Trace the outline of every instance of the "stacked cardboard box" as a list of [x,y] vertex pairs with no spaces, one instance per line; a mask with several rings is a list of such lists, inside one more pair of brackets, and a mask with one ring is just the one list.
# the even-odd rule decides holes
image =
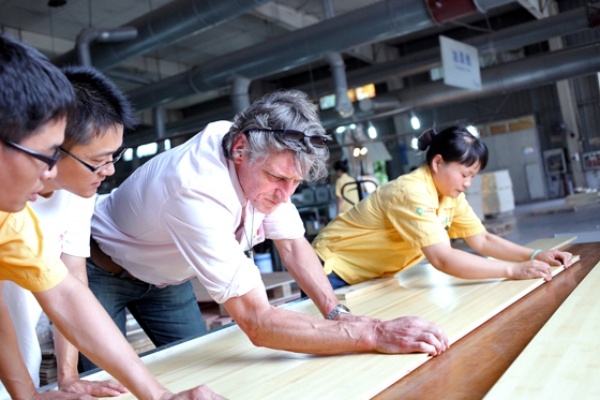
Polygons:
[[469,188],[465,192],[466,198],[468,202],[474,211],[477,216],[483,221],[485,218],[483,206],[482,185],[482,180],[481,175],[476,175],[472,180]]
[[515,207],[513,190],[512,189],[512,182],[508,170],[501,170],[493,172],[481,174],[482,184],[483,212],[485,216],[496,216],[500,214],[512,213]]

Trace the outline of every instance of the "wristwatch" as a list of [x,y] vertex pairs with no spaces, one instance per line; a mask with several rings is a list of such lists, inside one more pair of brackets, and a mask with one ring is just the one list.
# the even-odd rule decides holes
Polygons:
[[327,320],[331,320],[335,319],[338,315],[343,314],[351,314],[351,312],[346,306],[342,304],[338,304],[335,308],[332,309],[326,317]]

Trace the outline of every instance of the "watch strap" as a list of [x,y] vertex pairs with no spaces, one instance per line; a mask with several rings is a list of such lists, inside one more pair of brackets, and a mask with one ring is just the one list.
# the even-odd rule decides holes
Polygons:
[[332,309],[326,317],[327,320],[331,320],[335,319],[338,315],[343,314],[351,314],[351,312],[346,306],[342,304],[338,304],[335,308]]

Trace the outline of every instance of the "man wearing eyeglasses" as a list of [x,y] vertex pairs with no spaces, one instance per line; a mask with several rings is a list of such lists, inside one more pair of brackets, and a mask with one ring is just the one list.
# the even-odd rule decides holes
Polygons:
[[[198,278],[216,302],[221,303],[255,345],[303,353],[330,354],[353,352],[408,353],[421,351],[435,356],[447,349],[448,341],[440,328],[420,318],[406,317],[384,321],[353,315],[337,300],[314,251],[304,236],[303,222],[290,198],[301,181],[319,180],[327,175],[328,139],[320,123],[314,106],[303,92],[283,90],[267,94],[235,117],[233,123],[222,121],[209,124],[204,130],[183,144],[157,156],[139,168],[116,190],[97,204],[92,221],[92,237],[97,242],[98,252],[92,255],[88,270],[90,287],[123,330],[124,305],[134,301],[137,320],[164,343],[177,339],[178,327],[186,322],[169,311],[164,312],[158,307],[164,290],[179,288],[180,308],[199,315],[192,287],[180,284],[194,277]],[[314,301],[324,319],[273,307],[269,304],[260,274],[251,257],[252,246],[271,238],[287,268],[301,287]]]
[[[67,119],[74,116],[75,96],[71,85],[64,75],[43,56],[34,50],[0,34],[0,166],[0,305],[0,377],[11,398],[92,399],[85,390],[75,394],[60,390],[47,393],[38,393],[21,358],[18,340],[10,313],[4,300],[5,281],[12,281],[31,291],[45,312],[66,337],[131,390],[136,397],[148,399],[161,398],[192,398],[221,399],[206,387],[202,386],[174,395],[155,379],[114,325],[86,286],[65,267],[55,246],[44,242],[36,216],[27,202],[36,200],[40,192],[44,193],[49,180],[57,178],[56,165],[60,157],[59,147],[63,141]],[[120,384],[112,395],[122,392]],[[105,345],[108,339],[110,346]]]
[[[124,129],[133,129],[135,122],[131,107],[120,91],[109,79],[90,67],[66,67],[63,71],[75,90],[77,114],[67,122],[64,141],[58,149],[58,156],[63,156],[56,164],[56,176],[43,182],[44,186],[37,194],[37,200],[30,204],[40,221],[46,247],[54,249],[71,273],[87,284],[85,260],[89,255],[90,222],[94,206],[96,191],[105,178],[114,174],[114,163],[119,160],[124,150],[121,146]],[[24,359],[31,374],[38,377],[41,361],[41,351],[37,338],[36,323],[40,316],[41,309],[32,294],[9,281],[5,286],[5,298],[12,314],[28,315],[15,323]],[[78,351],[56,329],[54,333],[55,352],[58,363],[58,387],[64,391],[101,396],[119,395],[126,389],[113,381],[100,382],[78,380]]]

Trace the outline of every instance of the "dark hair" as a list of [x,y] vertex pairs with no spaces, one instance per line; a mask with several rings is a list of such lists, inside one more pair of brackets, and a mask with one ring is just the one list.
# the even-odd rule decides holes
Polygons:
[[343,160],[339,160],[335,162],[333,166],[334,170],[338,171],[338,170],[343,172],[346,173],[349,171],[348,161],[345,159]]
[[289,141],[271,133],[260,130],[280,130],[287,129],[300,131],[309,136],[326,136],[325,129],[321,126],[315,105],[311,103],[306,94],[297,90],[278,90],[267,94],[257,100],[249,107],[236,115],[228,133],[224,137],[222,143],[224,154],[228,159],[233,159],[232,150],[235,139],[246,131],[250,149],[246,149],[250,160],[266,159],[271,152],[290,151],[294,153],[295,161],[305,180],[310,181],[321,179],[327,176],[327,160],[329,156],[328,148],[315,147],[306,139],[300,142]]
[[433,128],[423,132],[418,139],[418,149],[422,151],[427,150],[426,157],[427,164],[431,165],[433,159],[437,154],[441,155],[444,161],[449,162],[457,162],[469,166],[479,162],[481,171],[486,167],[488,159],[488,151],[487,147],[483,141],[469,132],[465,126],[451,126],[438,132]]
[[6,34],[0,33],[0,139],[19,143],[50,121],[65,117],[68,121],[73,116],[75,98],[74,91],[65,76],[43,55],[36,50],[15,40]]
[[93,138],[104,135],[108,129],[117,125],[122,125],[125,131],[133,129],[137,123],[132,110],[130,103],[118,87],[108,78],[94,68],[82,66],[71,66],[61,69],[73,87],[76,97],[76,116],[67,122],[64,146],[68,148],[76,144],[88,144]]

